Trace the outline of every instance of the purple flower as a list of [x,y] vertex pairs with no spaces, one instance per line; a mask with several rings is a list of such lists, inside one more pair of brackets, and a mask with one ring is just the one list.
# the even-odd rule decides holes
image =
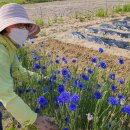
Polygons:
[[94,58],[91,58],[91,62],[96,63],[97,63],[98,59],[96,57],[92,57]]
[[116,86],[114,85],[112,85],[110,86],[112,91],[115,92],[116,90]]
[[124,62],[123,58],[119,58],[118,60],[120,64],[124,64]]
[[102,53],[104,52],[103,48],[99,48],[99,52]]
[[62,92],[59,96],[59,100],[63,102],[70,102],[70,94],[67,92]]
[[89,75],[90,74],[94,73],[93,72],[93,71],[90,67],[88,70]]
[[44,87],[43,90],[44,93],[47,93],[49,91],[48,87]]
[[32,89],[33,93],[36,93],[36,89],[34,88]]
[[111,80],[115,80],[115,74],[110,74],[109,76]]
[[69,72],[67,68],[63,68],[62,71],[62,75],[64,76],[68,75]]
[[81,74],[82,79],[88,81],[89,81],[89,77],[85,74]]
[[104,69],[108,68],[107,67],[106,63],[102,61],[102,62],[99,63],[99,67],[103,68]]
[[38,56],[34,56],[33,59],[33,60],[38,61],[39,59],[39,57]]
[[78,95],[77,94],[73,94],[71,97],[71,101],[74,103],[77,103],[80,99]]
[[54,61],[56,62],[54,63],[59,64],[60,63],[58,59]]
[[97,84],[97,88],[100,89],[102,86],[99,84]]
[[109,97],[109,99],[108,99],[110,104],[114,106],[117,106],[118,104],[118,100],[114,97]]
[[78,83],[78,88],[83,89],[84,88],[84,84],[81,82]]
[[76,61],[78,60],[74,59],[73,58],[72,63],[76,63]]
[[39,69],[40,69],[40,65],[37,63],[35,64],[34,65],[32,69],[34,70]]
[[46,66],[42,66],[42,69],[46,69]]
[[119,84],[124,84],[124,80],[122,79],[120,79],[119,82]]
[[66,127],[61,130],[70,130]]
[[72,111],[75,111],[77,108],[76,104],[70,104],[69,108],[71,112]]
[[121,109],[122,111],[123,112],[129,115],[130,115],[130,106],[126,105],[128,106],[126,106]]
[[69,123],[70,122],[70,118],[68,117],[66,117],[65,120],[66,123]]
[[118,94],[118,98],[120,99],[124,99],[125,98],[122,94]]
[[40,105],[45,105],[43,106],[47,105],[47,100],[42,96],[40,96],[37,100],[37,101],[39,104]]
[[58,92],[60,93],[64,92],[65,88],[64,89],[64,85],[59,85],[58,88]]
[[36,106],[34,110],[36,113],[40,113],[40,109],[37,107]]
[[95,92],[94,95],[96,99],[101,99],[102,97],[102,93],[100,92]]

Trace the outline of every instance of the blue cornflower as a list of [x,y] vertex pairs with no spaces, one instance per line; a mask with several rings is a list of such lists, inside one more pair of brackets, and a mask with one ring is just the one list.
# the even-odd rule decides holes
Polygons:
[[73,78],[72,77],[72,76],[69,72],[66,78],[69,79]]
[[23,91],[20,87],[18,90],[18,94],[20,95],[24,93],[24,89]]
[[94,95],[96,99],[101,99],[102,97],[102,93],[100,92],[95,92]]
[[120,99],[124,99],[125,98],[122,94],[118,94],[118,98]]
[[32,54],[36,54],[36,50],[32,50],[32,52],[31,50]]
[[45,70],[41,70],[41,73],[44,74],[45,74]]
[[124,64],[124,62],[123,58],[119,58],[118,60],[120,64]]
[[61,130],[70,130],[66,127]]
[[46,66],[42,66],[42,69],[46,69]]
[[42,85],[42,81],[40,79],[38,82],[39,85]]
[[57,58],[60,56],[57,54],[56,57]]
[[49,91],[48,87],[44,87],[43,90],[44,93],[47,93]]
[[99,52],[102,53],[104,52],[103,48],[99,48]]
[[38,56],[34,56],[33,59],[33,60],[38,61],[39,59],[39,57]]
[[121,109],[122,111],[123,112],[128,114],[129,116],[130,114],[130,106],[126,105],[128,106],[126,106]]
[[116,86],[115,85],[111,85],[110,87],[113,92],[117,91],[116,90]]
[[117,106],[118,104],[118,100],[114,97],[109,97],[109,103],[114,106]]
[[65,120],[66,123],[69,123],[70,122],[70,118],[68,117],[66,117]]
[[77,87],[80,82],[80,80],[81,79],[77,78],[74,80],[73,87]]
[[17,127],[17,129],[20,129],[21,128],[21,124],[18,124]]
[[40,113],[40,109],[37,107],[36,106],[34,110],[36,113]]
[[36,93],[36,89],[34,88],[32,89],[33,93]]
[[63,102],[70,102],[70,94],[67,92],[62,92],[59,96],[59,100]]
[[37,63],[35,64],[34,65],[32,69],[34,70],[39,69],[40,69],[40,65]]
[[75,111],[77,108],[76,104],[70,104],[69,108],[71,112],[72,111]]
[[99,84],[97,84],[97,88],[100,89],[102,86]]
[[91,62],[96,63],[97,63],[98,59],[96,57],[92,57],[94,58],[91,58]]
[[88,81],[89,81],[89,77],[85,74],[81,74],[82,79]]
[[12,116],[12,120],[15,120],[15,118],[16,117]]
[[77,61],[78,60],[74,59],[73,58],[72,63],[76,63]]
[[64,63],[67,64],[69,62],[66,60],[64,60]]
[[94,73],[93,72],[93,71],[90,67],[88,70],[89,75],[90,74]]
[[47,100],[42,96],[40,96],[37,100],[37,102],[41,105],[45,105],[43,106],[47,105]]
[[64,85],[59,85],[58,88],[58,92],[60,93],[64,92],[65,88],[64,89]]
[[52,82],[56,80],[56,75],[52,75],[51,77],[50,75],[50,81]]
[[67,68],[63,68],[62,71],[62,75],[64,76],[68,75],[69,72]]
[[99,63],[99,67],[103,68],[104,69],[108,68],[107,67],[106,63],[102,61],[102,62]]
[[60,70],[54,70],[55,75],[56,74],[60,74]]
[[51,54],[48,54],[48,57],[51,57]]
[[74,103],[77,103],[80,99],[78,95],[77,94],[73,94],[71,97],[71,101]]
[[64,57],[62,57],[63,62],[65,60],[67,59]]
[[110,74],[109,76],[111,80],[115,80],[115,74]]
[[83,89],[84,88],[84,84],[81,82],[78,83],[78,88]]
[[120,79],[119,82],[119,84],[124,84],[124,79]]
[[56,59],[55,62],[57,64],[59,64],[60,63],[58,59]]

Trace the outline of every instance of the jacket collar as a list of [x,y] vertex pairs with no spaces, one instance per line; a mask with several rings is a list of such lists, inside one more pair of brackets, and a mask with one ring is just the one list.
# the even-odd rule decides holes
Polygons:
[[18,48],[14,45],[14,43],[8,36],[4,35],[1,35],[0,33],[0,39],[1,41],[7,48],[12,50],[13,51],[17,51]]

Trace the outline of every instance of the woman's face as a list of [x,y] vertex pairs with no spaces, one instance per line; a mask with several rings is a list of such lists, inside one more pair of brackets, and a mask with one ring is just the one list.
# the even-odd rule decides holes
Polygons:
[[8,35],[8,33],[10,33],[12,28],[17,28],[21,29],[25,27],[28,31],[29,31],[29,30],[31,26],[31,24],[30,24],[18,23],[20,24],[15,24],[11,25],[6,28],[5,29]]

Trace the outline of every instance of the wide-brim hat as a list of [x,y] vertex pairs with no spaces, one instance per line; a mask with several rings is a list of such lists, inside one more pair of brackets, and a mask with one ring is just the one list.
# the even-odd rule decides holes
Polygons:
[[29,18],[26,11],[21,5],[15,3],[12,3],[4,5],[0,8],[0,32],[6,28],[7,27],[11,25],[20,23],[31,24],[31,26],[29,30],[29,37],[32,36],[34,36],[40,32],[40,27],[37,25],[31,20]]

